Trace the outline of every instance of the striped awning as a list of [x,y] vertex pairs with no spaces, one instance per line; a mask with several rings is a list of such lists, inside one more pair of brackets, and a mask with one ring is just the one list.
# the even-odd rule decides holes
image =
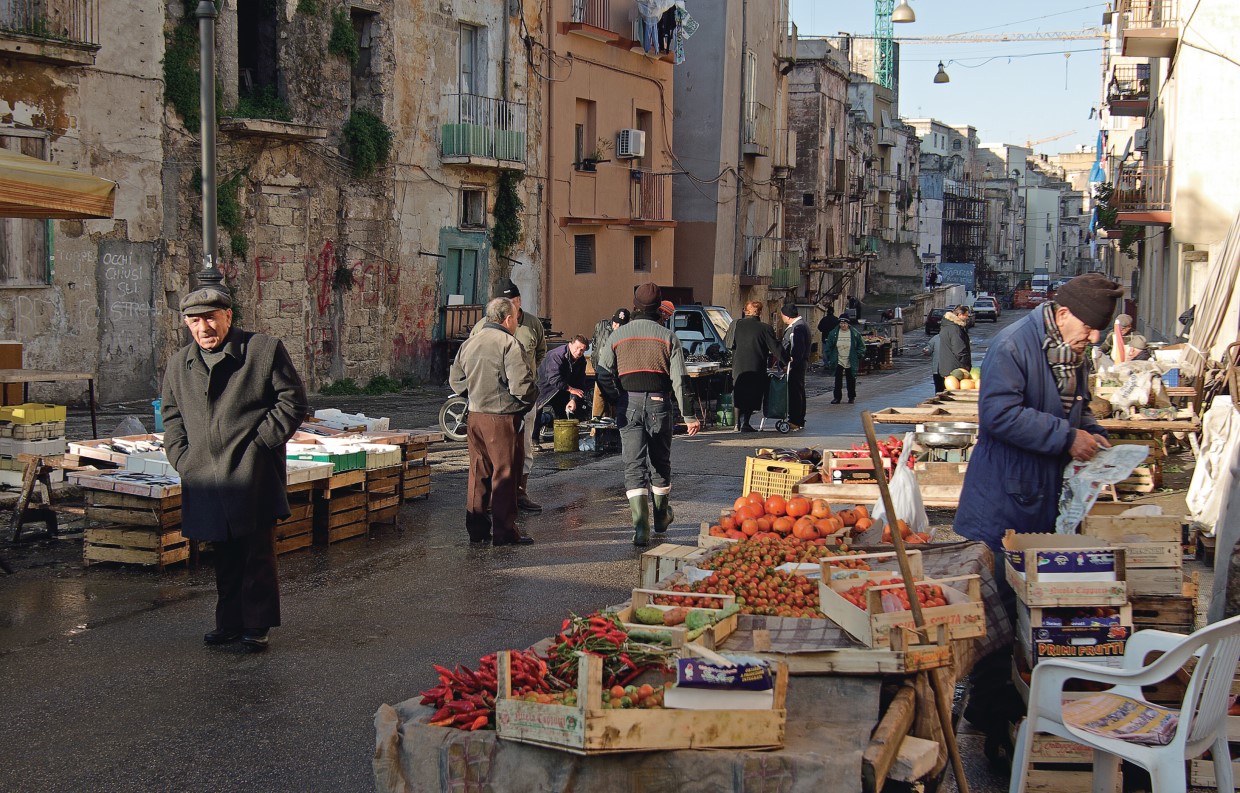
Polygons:
[[109,218],[113,216],[117,183],[108,180],[62,167],[52,163],[0,148],[0,217],[19,218],[55,218],[62,219]]

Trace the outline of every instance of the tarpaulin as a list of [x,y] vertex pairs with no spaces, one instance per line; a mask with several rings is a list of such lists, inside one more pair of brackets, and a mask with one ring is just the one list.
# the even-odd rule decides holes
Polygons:
[[109,218],[113,216],[117,183],[4,149],[0,149],[0,217],[21,218],[51,218],[64,219]]

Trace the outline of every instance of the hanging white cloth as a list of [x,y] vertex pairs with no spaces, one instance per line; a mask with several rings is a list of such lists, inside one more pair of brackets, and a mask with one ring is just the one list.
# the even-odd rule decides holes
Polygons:
[[[1227,458],[1229,485],[1217,489],[1222,493],[1219,520],[1214,524],[1216,540],[1215,544],[1214,573],[1210,605],[1207,617],[1209,623],[1217,622],[1228,616],[1225,610],[1228,590],[1235,588],[1228,586],[1229,575],[1236,569],[1232,562],[1233,554],[1240,539],[1240,489],[1240,443],[1232,445],[1230,453]],[[1215,397],[1215,405],[1224,397]]]
[[[1240,448],[1240,417],[1233,406],[1232,397],[1225,395],[1217,395],[1202,420],[1201,449],[1186,498],[1188,508],[1194,520],[1203,525],[1205,533],[1214,535],[1224,503],[1232,488],[1237,448]],[[1240,520],[1240,495],[1235,500],[1236,520]],[[1223,556],[1220,548],[1218,556]]]

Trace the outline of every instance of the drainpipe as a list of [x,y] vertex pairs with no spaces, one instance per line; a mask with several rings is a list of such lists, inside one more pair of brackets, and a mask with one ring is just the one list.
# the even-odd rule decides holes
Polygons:
[[[541,316],[550,316],[552,288],[552,267],[551,242],[553,238],[554,210],[553,196],[554,184],[551,169],[551,143],[553,139],[554,119],[554,107],[553,103],[554,81],[548,78],[545,82],[546,100],[542,105],[545,116],[543,148],[544,153],[543,166],[544,175],[543,208],[545,227],[541,248],[543,256],[542,276],[543,286],[543,304],[540,308]],[[546,39],[546,52],[553,53],[554,33],[553,0],[546,0],[544,7],[543,22]],[[548,77],[550,77],[551,59],[548,59]]]
[[736,181],[736,190],[734,216],[734,273],[739,277],[742,268],[735,267],[736,262],[743,266],[744,229],[741,224],[742,173],[744,160],[744,137],[745,103],[753,100],[746,93],[747,33],[747,0],[741,0],[741,28],[742,34],[740,50],[740,108],[737,138]]

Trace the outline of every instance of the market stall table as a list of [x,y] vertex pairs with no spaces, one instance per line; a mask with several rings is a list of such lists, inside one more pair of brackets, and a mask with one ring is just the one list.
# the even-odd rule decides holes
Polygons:
[[714,407],[718,405],[719,397],[730,390],[731,368],[717,365],[706,365],[690,362],[687,366],[690,392],[697,405],[697,416],[704,426],[713,426]]
[[92,426],[92,437],[97,437],[96,408],[94,390],[94,382],[95,376],[91,373],[29,369],[0,369],[0,385],[11,384],[21,384],[23,388],[23,401],[29,402],[28,387],[30,383],[51,382],[65,382],[86,381],[88,385],[88,396]]

